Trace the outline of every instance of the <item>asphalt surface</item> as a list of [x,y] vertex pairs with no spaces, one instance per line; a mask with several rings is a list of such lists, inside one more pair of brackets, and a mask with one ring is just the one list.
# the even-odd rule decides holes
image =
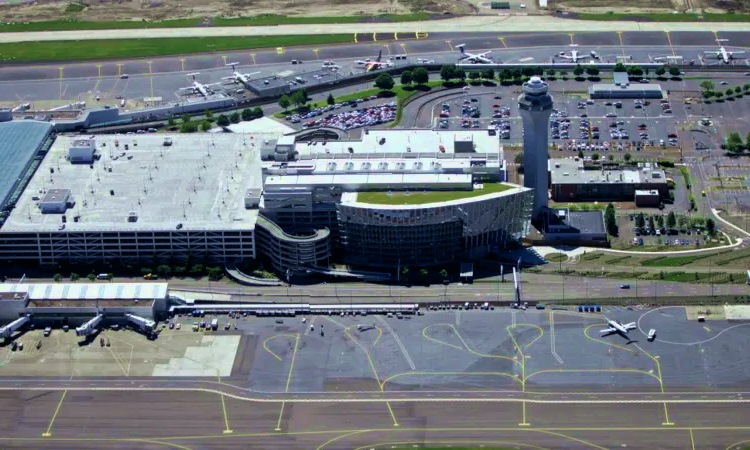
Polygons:
[[[200,71],[195,79],[204,84],[220,82],[232,73],[225,63],[238,62],[237,69],[243,73],[262,72],[251,79],[274,75],[303,77],[320,69],[324,60],[332,60],[341,66],[340,74],[356,73],[362,70],[354,62],[364,58],[375,58],[381,50],[384,56],[408,54],[407,63],[422,59],[433,60],[437,63],[456,63],[459,55],[455,45],[466,44],[466,50],[475,53],[492,50],[492,58],[505,62],[549,62],[554,54],[571,49],[573,43],[583,55],[595,50],[604,60],[614,61],[619,56],[633,57],[635,62],[647,62],[656,57],[679,55],[686,62],[695,59],[698,65],[704,51],[717,49],[716,34],[707,32],[634,32],[614,33],[610,32],[560,33],[473,33],[436,33],[421,39],[404,39],[385,41],[361,40],[357,43],[325,46],[270,49],[132,60],[91,62],[71,64],[55,63],[36,65],[6,65],[0,68],[0,101],[25,102],[49,100],[78,101],[100,96],[102,101],[119,95],[133,101],[142,102],[144,97],[161,97],[163,102],[176,101],[178,88],[187,86],[192,80],[186,75]],[[727,32],[719,34],[728,50],[738,50],[750,46],[750,32]],[[743,59],[732,62],[743,72],[748,66]],[[305,61],[300,65],[291,65],[293,59]],[[128,74],[130,79],[119,79],[122,74]],[[718,63],[709,59],[704,62],[709,65]]]
[[[6,413],[0,421],[0,441],[3,448],[128,448],[133,449],[310,448],[342,449],[408,447],[419,444],[490,446],[529,448],[727,448],[745,439],[750,431],[745,416],[750,357],[743,352],[750,340],[748,323],[711,320],[703,324],[686,320],[683,307],[639,311],[607,306],[601,315],[543,311],[430,311],[410,319],[326,316],[287,318],[279,325],[273,317],[238,320],[239,330],[220,333],[240,333],[254,344],[245,346],[252,363],[239,363],[247,354],[237,354],[233,375],[221,379],[143,378],[36,379],[31,377],[0,378],[0,399]],[[604,318],[637,322],[630,344],[618,335],[599,337]],[[169,355],[169,333],[194,333],[183,326],[183,331],[165,330],[157,341]],[[657,340],[647,343],[645,335],[652,326],[658,329]],[[356,326],[364,322],[375,324],[373,329],[359,331]],[[188,325],[190,318],[177,318]],[[318,334],[324,324],[325,336]]]

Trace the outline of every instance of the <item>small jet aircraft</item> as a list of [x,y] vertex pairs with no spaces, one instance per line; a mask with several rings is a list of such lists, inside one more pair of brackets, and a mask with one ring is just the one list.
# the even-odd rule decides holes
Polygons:
[[382,49],[375,61],[371,61],[369,58],[364,60],[358,60],[354,62],[358,65],[356,66],[364,67],[367,72],[374,70],[380,69],[386,67],[392,67],[394,63],[390,60],[384,61],[386,62],[381,61],[382,57]]
[[237,84],[241,84],[246,87],[249,87],[250,80],[249,79],[250,76],[259,74],[262,72],[257,72],[245,74],[240,73],[236,69],[237,62],[235,62],[226,64],[227,66],[231,66],[233,71],[232,76],[224,77],[223,80],[231,82]]
[[478,54],[467,53],[465,50],[465,44],[460,44],[456,46],[459,50],[461,54],[461,60],[467,60],[472,63],[492,64],[494,61],[490,58],[485,56],[492,52],[489,51]]
[[211,87],[213,86],[219,85],[222,83],[203,84],[197,81],[196,76],[200,74],[197,72],[186,75],[193,78],[192,85],[179,89],[185,94],[195,94],[200,95],[204,97],[207,97],[215,93]]
[[730,64],[731,61],[736,59],[734,55],[741,55],[745,53],[744,51],[727,51],[721,43],[722,42],[726,41],[726,39],[717,39],[717,41],[720,45],[719,49],[714,51],[703,51],[707,55],[715,55],[716,59],[721,60],[725,64]]
[[595,51],[591,51],[589,55],[582,54],[577,50],[571,50],[569,55],[566,55],[564,51],[555,56],[561,58],[570,60],[573,63],[577,63],[589,58],[596,59],[600,59]]
[[619,321],[607,319],[608,328],[599,331],[602,337],[607,336],[613,334],[618,334],[628,340],[628,343],[633,342],[628,335],[629,330],[637,328],[635,321],[627,324],[623,324]]

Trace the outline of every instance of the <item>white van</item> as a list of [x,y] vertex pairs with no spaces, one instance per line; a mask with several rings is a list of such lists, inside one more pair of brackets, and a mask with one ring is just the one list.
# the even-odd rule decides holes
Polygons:
[[101,280],[107,280],[108,278],[108,274],[104,273],[102,273],[97,275],[96,279]]

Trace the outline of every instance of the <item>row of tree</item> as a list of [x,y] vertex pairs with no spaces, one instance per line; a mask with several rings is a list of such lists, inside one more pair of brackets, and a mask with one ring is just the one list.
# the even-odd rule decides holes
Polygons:
[[729,87],[724,91],[715,91],[715,83],[709,80],[701,82],[702,94],[703,98],[707,100],[715,97],[717,100],[728,99],[736,97],[740,97],[745,94],[750,93],[750,83],[746,83],[742,86]]
[[[684,228],[688,227],[688,219],[684,216],[677,216],[673,211],[666,215],[651,215],[647,216],[641,212],[636,215],[634,219],[635,226],[638,228],[649,228],[653,230],[662,228],[671,229]],[[713,236],[715,232],[715,221],[709,217],[704,220],[701,218],[694,218],[694,225],[703,225],[710,236]]]
[[[208,275],[211,280],[218,280],[222,278],[224,274],[224,269],[220,266],[205,266],[202,264],[195,264],[191,266],[172,266],[165,264],[160,264],[154,269],[150,267],[142,267],[140,270],[141,275],[155,274],[165,278],[172,276],[197,276]],[[73,271],[69,276],[70,282],[75,282],[81,279],[81,275]],[[54,282],[62,282],[63,276],[60,272],[53,275]],[[97,274],[92,272],[85,276],[91,282],[97,279]],[[111,281],[114,277],[114,273],[106,273],[107,281]]]
[[[238,123],[241,121],[248,121],[263,117],[264,113],[259,105],[252,109],[248,108],[244,109],[240,112],[236,111],[229,115],[221,114],[215,116],[213,112],[209,110],[205,110],[203,120],[195,122],[189,114],[182,114],[181,121],[179,128],[182,133],[191,133],[200,130],[205,132],[213,127],[214,122],[220,126],[227,126],[231,123]],[[178,126],[174,117],[170,117],[167,122],[168,127],[173,128]]]
[[740,136],[739,132],[733,131],[728,134],[726,142],[726,149],[733,153],[741,153],[746,150],[750,151],[750,132],[747,133],[745,142],[743,143],[742,137]]

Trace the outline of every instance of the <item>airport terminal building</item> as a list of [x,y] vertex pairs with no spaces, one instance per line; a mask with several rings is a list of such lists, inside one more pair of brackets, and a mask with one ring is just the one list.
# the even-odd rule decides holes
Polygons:
[[258,259],[268,262],[279,273],[326,267],[335,259],[368,266],[431,265],[478,258],[528,234],[532,190],[506,183],[505,165],[499,141],[486,132],[380,131],[367,132],[360,140],[299,143],[274,133],[236,134],[71,136],[57,138],[0,229],[0,259],[51,266],[63,262],[88,264],[106,261],[152,263],[199,255],[217,264]]

